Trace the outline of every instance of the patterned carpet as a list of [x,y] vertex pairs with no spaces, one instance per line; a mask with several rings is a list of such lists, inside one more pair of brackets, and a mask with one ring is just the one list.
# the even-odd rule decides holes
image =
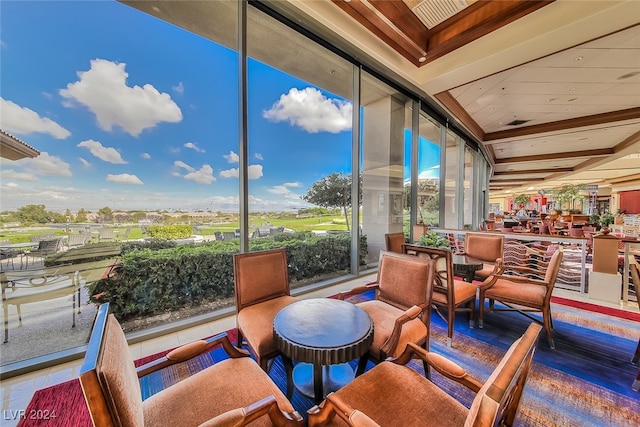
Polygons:
[[[553,304],[555,350],[550,350],[544,335],[540,339],[516,422],[517,426],[640,426],[640,393],[633,391],[631,385],[640,368],[629,363],[640,336],[640,322],[559,304]],[[486,313],[484,329],[469,329],[466,314],[457,316],[452,348],[446,347],[446,325],[438,316],[432,315],[431,350],[454,360],[481,381],[487,378],[510,344],[524,332],[530,320],[515,313]],[[20,426],[80,426],[91,425],[78,381],[74,380],[36,392],[27,410],[40,409],[57,410],[58,417],[52,425],[45,422],[23,422]],[[144,398],[224,358],[225,354],[220,348],[187,362],[165,369],[140,380]],[[474,396],[471,392],[433,373],[432,380],[468,407]],[[276,359],[269,375],[281,389],[285,390],[285,374],[280,360]],[[296,390],[292,400],[293,405],[303,416],[314,403]],[[136,361],[137,365],[162,355],[161,353]],[[422,363],[410,362],[413,368],[422,372]],[[230,336],[235,342],[235,331],[229,331]],[[404,420],[398,426],[409,426]]]

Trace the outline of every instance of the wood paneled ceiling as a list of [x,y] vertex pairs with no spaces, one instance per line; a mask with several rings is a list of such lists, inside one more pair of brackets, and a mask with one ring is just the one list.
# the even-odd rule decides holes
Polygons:
[[[558,186],[568,181],[584,184],[640,186],[640,3],[631,1],[588,2],[542,1],[403,0],[399,1],[368,0],[332,0],[333,4],[406,60],[404,66],[391,57],[390,64],[452,114],[485,148],[494,166],[490,187],[491,193],[524,192]],[[384,52],[378,51],[376,57],[385,57]],[[553,37],[565,37],[559,41]]]

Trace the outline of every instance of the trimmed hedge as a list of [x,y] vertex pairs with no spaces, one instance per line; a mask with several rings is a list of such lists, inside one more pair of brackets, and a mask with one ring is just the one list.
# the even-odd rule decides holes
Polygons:
[[166,240],[186,238],[192,235],[193,231],[192,226],[188,225],[156,225],[147,227],[147,232],[148,236],[154,239]]
[[[110,302],[111,311],[122,321],[137,317],[151,316],[201,304],[205,302],[231,298],[234,294],[233,267],[233,254],[239,252],[239,241],[213,241],[152,250],[148,247],[124,247],[121,265],[117,267],[113,276],[89,285],[89,291],[94,302]],[[346,234],[316,236],[311,233],[283,233],[268,238],[252,239],[250,243],[252,251],[284,247],[287,253],[290,280],[294,282],[337,273],[347,273],[350,268],[351,237]],[[361,237],[360,263],[363,264],[367,254],[366,237]],[[148,246],[162,246],[157,243],[147,242]]]

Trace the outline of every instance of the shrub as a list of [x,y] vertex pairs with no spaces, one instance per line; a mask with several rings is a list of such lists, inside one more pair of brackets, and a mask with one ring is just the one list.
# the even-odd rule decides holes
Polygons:
[[192,226],[188,225],[157,225],[147,227],[147,234],[153,239],[162,239],[167,240],[187,238],[193,234],[193,230]]
[[[239,252],[239,240],[226,241],[210,241],[199,244],[192,244],[160,249],[158,245],[131,249],[133,245],[123,252],[122,260],[112,277],[87,285],[93,302],[110,301],[112,311],[121,321],[140,316],[149,316],[231,297],[234,293],[233,272],[233,254]],[[300,281],[335,273],[349,272],[350,264],[351,240],[348,234],[317,236],[310,232],[300,233],[282,233],[269,238],[251,239],[251,251],[284,247],[287,253],[290,281]],[[363,264],[367,253],[366,237],[361,237],[360,263]]]

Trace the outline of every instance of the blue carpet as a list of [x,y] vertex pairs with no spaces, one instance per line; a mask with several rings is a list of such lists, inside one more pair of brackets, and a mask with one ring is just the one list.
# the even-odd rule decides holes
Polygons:
[[[541,333],[528,381],[522,398],[516,426],[640,426],[640,393],[633,391],[631,385],[640,368],[629,363],[640,336],[640,323],[553,303],[555,351],[549,348],[545,334]],[[517,313],[494,312],[485,314],[484,329],[470,328],[467,315],[463,313],[456,316],[452,348],[446,347],[446,323],[434,313],[431,320],[430,350],[452,359],[479,380],[484,381],[498,363],[509,346],[523,334],[531,320]],[[175,370],[168,368],[161,373],[155,373],[146,378],[142,384],[144,398],[178,380]],[[468,407],[475,395],[465,388],[449,381],[434,372],[431,380]],[[223,350],[217,349],[194,360],[191,366],[183,369],[187,375],[227,357]],[[277,357],[269,374],[281,390],[286,391],[286,377],[281,360]],[[294,407],[304,416],[314,402],[295,389],[292,401]],[[422,364],[412,360],[410,366],[422,373]],[[366,294],[350,300],[355,302],[372,297]],[[350,363],[355,368],[357,360]],[[230,331],[233,337],[236,331]],[[367,369],[373,366],[370,362]]]

